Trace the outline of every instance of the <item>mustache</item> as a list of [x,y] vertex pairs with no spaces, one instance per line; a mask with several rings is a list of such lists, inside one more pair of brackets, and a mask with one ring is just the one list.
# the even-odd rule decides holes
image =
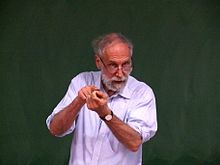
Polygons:
[[113,77],[112,76],[111,81],[126,81],[128,79],[125,77],[119,78],[117,77]]

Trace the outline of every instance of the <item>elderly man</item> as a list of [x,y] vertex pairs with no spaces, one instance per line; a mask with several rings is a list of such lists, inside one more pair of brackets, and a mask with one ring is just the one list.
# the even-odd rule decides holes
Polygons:
[[151,88],[144,83],[139,81],[130,75],[132,68],[132,58],[133,45],[126,37],[118,33],[111,33],[100,37],[93,41],[93,45],[95,57],[95,62],[97,67],[100,71],[83,72],[74,77],[71,82],[65,96],[55,108],[46,121],[48,128],[53,135],[61,137],[73,132],[74,130],[69,163],[69,165],[141,165],[142,159],[142,144],[154,136],[157,130],[156,104],[154,94]]

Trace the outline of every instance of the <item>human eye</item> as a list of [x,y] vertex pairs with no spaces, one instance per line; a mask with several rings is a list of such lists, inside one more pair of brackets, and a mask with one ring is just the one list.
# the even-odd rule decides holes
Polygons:
[[109,63],[111,64],[108,64],[109,68],[114,69],[118,67],[117,64],[113,63]]
[[122,66],[124,67],[122,68],[127,68],[131,66],[131,62],[129,61],[125,62]]

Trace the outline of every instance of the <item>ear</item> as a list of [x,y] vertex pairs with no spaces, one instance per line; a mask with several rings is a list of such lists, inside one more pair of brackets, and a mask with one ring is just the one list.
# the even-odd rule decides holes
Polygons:
[[101,63],[99,56],[97,55],[95,55],[95,61],[97,69],[98,69],[102,68],[100,66],[100,61]]

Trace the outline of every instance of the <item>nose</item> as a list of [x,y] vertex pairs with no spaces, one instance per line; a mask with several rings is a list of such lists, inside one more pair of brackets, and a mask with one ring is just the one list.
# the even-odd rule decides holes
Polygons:
[[120,78],[124,76],[123,69],[121,66],[119,66],[117,72],[116,71],[116,76]]

